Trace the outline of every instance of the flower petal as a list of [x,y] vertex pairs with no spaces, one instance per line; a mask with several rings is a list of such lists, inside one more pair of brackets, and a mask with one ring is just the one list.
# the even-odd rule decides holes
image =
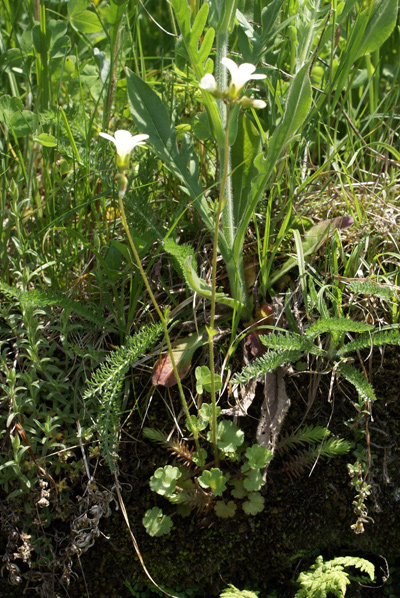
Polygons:
[[113,142],[115,145],[115,138],[112,136],[106,133],[102,132],[100,132],[99,135],[104,138],[108,140]]
[[209,73],[207,73],[207,74],[203,76],[199,84],[199,87],[204,90],[208,91],[211,93],[216,91],[217,90],[217,86],[216,81],[213,75]]

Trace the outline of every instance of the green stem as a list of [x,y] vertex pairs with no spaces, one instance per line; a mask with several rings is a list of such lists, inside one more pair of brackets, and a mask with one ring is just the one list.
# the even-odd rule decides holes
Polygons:
[[198,452],[201,468],[204,468],[204,461],[202,457],[198,439],[198,435],[192,426],[190,418],[190,413],[174,358],[172,345],[168,331],[167,320],[161,310],[149,284],[146,273],[143,267],[137,250],[129,229],[124,208],[123,199],[126,190],[119,192],[119,204],[121,219],[123,225],[126,233],[138,268],[148,293],[161,322],[163,329],[175,377],[177,381],[178,388],[184,412],[187,419],[187,424],[194,438],[197,452]]
[[[215,382],[214,359],[214,333],[217,284],[216,280],[217,274],[217,264],[219,228],[220,220],[225,201],[225,190],[227,185],[229,168],[229,164],[228,160],[224,160],[223,172],[222,177],[219,198],[215,218],[215,226],[213,246],[211,305],[210,323],[208,332],[209,336],[210,369],[211,383],[212,421],[211,420],[212,443],[214,448],[214,452],[217,468],[219,463],[219,456],[217,442],[217,411]],[[227,156],[229,149],[229,129],[230,105],[228,105],[226,115],[225,140],[225,156]]]

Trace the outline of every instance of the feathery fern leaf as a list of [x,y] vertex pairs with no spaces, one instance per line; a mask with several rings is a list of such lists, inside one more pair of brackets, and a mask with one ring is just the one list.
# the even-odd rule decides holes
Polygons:
[[351,383],[355,387],[360,398],[364,402],[370,401],[373,402],[377,399],[373,388],[371,384],[366,380],[364,375],[359,371],[355,368],[349,364],[344,363],[339,366],[339,370],[343,377]]
[[21,291],[15,287],[13,287],[0,280],[0,293],[1,293],[7,297],[7,298],[12,300],[19,299],[21,295]]
[[290,434],[286,432],[285,436],[281,437],[275,451],[281,454],[295,448],[296,445],[313,444],[322,442],[330,433],[328,429],[321,426],[316,426],[310,425],[297,430]]
[[267,335],[263,335],[260,337],[263,344],[268,347],[276,351],[307,351],[313,354],[324,356],[326,352],[315,345],[308,337],[293,333],[289,333],[283,334],[279,333]]
[[20,295],[20,299],[24,304],[35,307],[41,308],[49,306],[57,306],[73,312],[85,319],[95,323],[101,326],[107,326],[107,321],[77,301],[72,300],[60,293],[53,291],[32,290],[25,292]]
[[223,590],[220,595],[220,598],[258,598],[259,591],[255,592],[247,590],[240,590],[233,585],[229,583],[228,587]]
[[383,286],[369,280],[362,281],[351,281],[348,286],[351,291],[356,294],[363,295],[373,296],[387,301],[391,301],[396,293],[394,289],[387,286]]
[[316,558],[315,564],[311,566],[309,570],[300,574],[297,581],[302,586],[296,593],[295,598],[327,598],[329,593],[333,594],[338,598],[344,598],[348,584],[350,584],[349,574],[344,569],[344,567],[352,566],[368,573],[372,582],[374,578],[374,566],[369,562],[364,559],[353,557],[340,557],[324,563],[322,555]]
[[119,401],[125,374],[130,366],[134,364],[145,352],[153,347],[162,332],[162,325],[159,323],[143,327],[141,331],[129,338],[125,346],[120,347],[114,352],[108,355],[104,363],[92,374],[92,378],[88,382],[88,387],[83,397],[86,401],[95,396],[99,399],[96,405],[96,427],[99,435],[101,450],[112,472],[114,472],[117,458],[117,454],[119,419]]
[[350,355],[358,350],[369,348],[372,346],[395,345],[400,345],[400,334],[399,330],[384,330],[371,335],[363,335],[356,339],[344,345],[337,351],[337,355],[343,357]]
[[281,353],[271,352],[261,357],[256,359],[243,369],[241,373],[234,376],[232,380],[233,383],[246,383],[253,379],[260,377],[260,376],[273,371],[284,363],[297,361],[303,353],[299,351],[284,351]]
[[331,318],[322,318],[311,324],[309,328],[305,331],[307,336],[314,339],[321,334],[332,332],[346,332],[363,333],[374,329],[374,326],[363,322],[355,321],[349,318],[329,317]]

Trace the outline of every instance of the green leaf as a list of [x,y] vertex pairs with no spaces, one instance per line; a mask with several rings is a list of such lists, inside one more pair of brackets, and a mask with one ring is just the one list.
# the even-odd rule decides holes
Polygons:
[[[245,477],[243,482],[244,488],[248,491],[258,491],[265,483],[259,469],[253,469],[248,471]],[[242,471],[244,466],[247,468],[247,466],[245,463],[242,467]]]
[[[218,423],[217,428],[217,444],[219,449],[228,456],[236,453],[237,448],[243,444],[244,440],[244,432],[230,420],[223,420]],[[211,432],[209,432],[207,437],[211,442]]]
[[273,453],[264,446],[262,446],[254,443],[251,447],[247,448],[245,455],[248,460],[248,464],[251,469],[260,469],[266,467],[267,463],[271,461],[273,457]]
[[53,135],[42,133],[34,138],[34,141],[38,142],[42,145],[46,147],[56,147],[57,145],[57,140]]
[[253,216],[257,202],[264,192],[271,175],[281,156],[290,140],[304,121],[309,111],[311,104],[311,86],[308,73],[309,65],[305,64],[297,73],[290,87],[285,111],[281,122],[272,135],[269,142],[266,156],[259,154],[255,160],[255,164],[259,173],[252,181],[251,192],[236,235],[235,246],[235,254],[241,253],[249,222]]
[[229,484],[234,486],[234,489],[230,491],[232,495],[233,496],[238,499],[241,499],[247,496],[247,492],[244,487],[243,482],[243,480],[236,478],[234,478],[229,481]]
[[[213,417],[213,410],[212,405],[207,403],[203,403],[199,411],[199,416],[203,419],[210,423],[212,421]],[[216,409],[216,413],[218,419],[219,416],[221,411],[221,407],[217,406]]]
[[207,459],[207,452],[204,448],[200,448],[200,456],[198,451],[195,451],[192,456],[192,459],[195,464],[199,466],[203,466]]
[[229,583],[228,587],[223,590],[220,595],[220,598],[257,598],[260,592],[254,592],[247,590],[240,590],[233,585]]
[[371,384],[366,379],[364,375],[355,368],[349,364],[345,363],[339,366],[339,370],[345,379],[347,379],[356,389],[359,396],[362,401],[369,401],[374,402],[376,398],[375,392]]
[[248,501],[244,502],[242,506],[244,511],[248,515],[256,515],[264,509],[264,499],[259,492],[251,492],[248,496]]
[[385,42],[393,31],[396,24],[398,12],[398,4],[397,0],[374,0],[373,7],[361,43],[356,56],[358,58],[364,55],[375,51]]
[[315,338],[321,334],[335,332],[346,332],[361,333],[374,330],[374,325],[363,322],[353,320],[349,318],[330,317],[328,318],[322,318],[311,324],[306,331],[306,335],[311,338]]
[[200,485],[205,488],[210,487],[215,495],[216,496],[221,496],[226,489],[226,483],[228,479],[228,476],[223,474],[223,472],[218,468],[212,468],[209,470],[205,470],[202,475],[198,479]]
[[10,127],[12,128],[15,135],[18,138],[24,137],[31,134],[35,132],[38,126],[39,122],[38,118],[36,114],[32,112],[27,110],[23,110],[22,112],[15,112],[12,116],[9,121]]
[[8,124],[14,113],[22,112],[23,108],[23,102],[18,98],[7,95],[0,96],[0,120]]
[[[198,366],[195,371],[196,381],[196,390],[198,394],[202,394],[204,390],[211,393],[211,374],[208,366]],[[222,381],[219,375],[215,374],[215,390],[217,391],[222,388]]]
[[[320,222],[310,228],[305,235],[302,244],[302,249],[303,257],[306,257],[315,253],[322,244],[334,233],[335,229],[343,229],[347,228],[353,224],[353,217],[336,217],[336,218],[323,221]],[[279,269],[280,270],[271,276],[268,282],[268,288],[274,284],[287,272],[296,265],[298,264],[298,258],[294,257],[290,257]]]
[[161,495],[168,497],[172,496],[174,494],[177,480],[181,477],[181,473],[177,467],[166,465],[166,466],[158,468],[150,479],[150,486],[153,491]]
[[232,501],[228,501],[228,503],[226,503],[222,500],[223,501],[217,501],[214,507],[216,513],[218,517],[225,518],[230,518],[234,517],[237,508],[236,504]]
[[147,511],[144,516],[142,521],[145,528],[147,532],[150,536],[159,536],[164,535],[169,533],[172,527],[173,523],[171,517],[164,515],[161,509],[157,507],[153,507],[153,508]]
[[231,153],[232,165],[232,173],[231,178],[234,197],[234,219],[237,224],[240,220],[246,208],[251,189],[251,183],[258,172],[254,162],[255,159],[260,150],[261,145],[261,141],[259,133],[248,117],[244,115],[237,117],[238,127],[236,140],[232,147]]
[[95,33],[101,31],[103,28],[101,23],[99,19],[96,14],[88,10],[84,10],[80,12],[75,11],[70,17],[70,21],[73,28],[82,33]]
[[201,418],[194,415],[190,415],[190,421],[186,418],[186,427],[189,431],[194,433],[198,433],[206,428],[208,424],[208,422]]

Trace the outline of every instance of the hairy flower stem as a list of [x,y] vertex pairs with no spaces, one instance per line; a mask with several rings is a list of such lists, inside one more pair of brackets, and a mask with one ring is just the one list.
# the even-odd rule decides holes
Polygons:
[[124,208],[123,199],[126,189],[126,185],[124,190],[120,188],[119,195],[119,204],[121,219],[123,225],[128,238],[129,242],[135,261],[154,307],[160,319],[163,329],[175,377],[177,381],[178,388],[184,412],[187,419],[187,424],[193,436],[198,454],[201,468],[204,468],[204,461],[201,454],[198,437],[198,433],[194,430],[191,422],[189,408],[186,400],[174,357],[172,345],[168,331],[167,320],[161,310],[149,284],[146,273],[143,267],[137,250],[129,229]]
[[[210,324],[208,329],[209,339],[210,368],[211,384],[212,419],[211,424],[212,441],[217,467],[219,463],[219,455],[217,443],[217,411],[215,382],[214,359],[214,339],[215,329],[214,331],[217,284],[216,280],[217,274],[217,269],[218,241],[220,221],[222,212],[225,202],[225,190],[227,185],[229,168],[229,161],[225,158],[217,208],[215,216],[215,226],[213,248],[212,275],[211,304]],[[226,115],[225,140],[225,156],[228,156],[229,146],[229,120],[231,107],[228,104]]]

